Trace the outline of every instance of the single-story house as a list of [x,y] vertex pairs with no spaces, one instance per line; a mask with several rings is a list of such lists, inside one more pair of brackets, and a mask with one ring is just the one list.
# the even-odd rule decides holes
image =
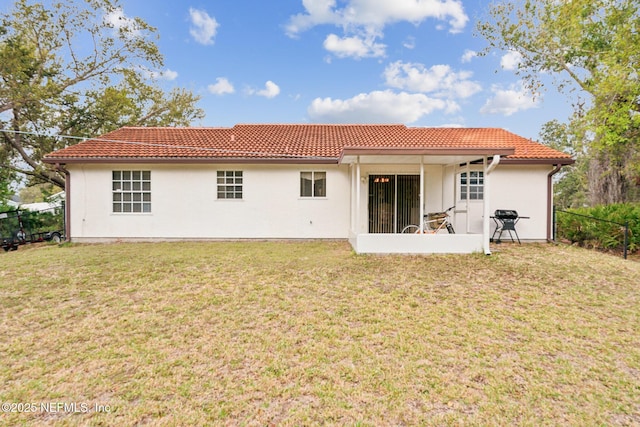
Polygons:
[[[520,240],[543,240],[551,238],[552,176],[564,165],[573,163],[571,156],[502,129],[492,128],[423,128],[394,125],[273,124],[250,124],[224,128],[125,127],[46,155],[45,162],[55,165],[67,174],[67,237],[78,242],[219,239],[348,239],[357,253],[490,253],[489,241],[497,223],[490,217],[496,209],[511,209],[528,218],[517,223]],[[420,220],[428,213],[454,207],[449,214],[456,233],[401,233],[409,223],[424,228]]]

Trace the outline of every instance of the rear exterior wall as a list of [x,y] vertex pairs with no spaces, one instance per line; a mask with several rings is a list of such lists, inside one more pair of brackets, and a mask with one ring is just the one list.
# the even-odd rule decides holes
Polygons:
[[[347,166],[327,165],[248,165],[244,164],[186,165],[164,165],[160,164],[126,165],[113,164],[109,165],[69,165],[70,181],[71,237],[73,241],[154,240],[187,239],[302,238],[347,238],[349,226],[349,206],[350,190]],[[113,213],[112,171],[151,171],[151,213]],[[242,171],[242,199],[219,199],[217,192],[217,171]],[[327,197],[301,197],[300,176],[301,171],[326,171],[327,183]]]

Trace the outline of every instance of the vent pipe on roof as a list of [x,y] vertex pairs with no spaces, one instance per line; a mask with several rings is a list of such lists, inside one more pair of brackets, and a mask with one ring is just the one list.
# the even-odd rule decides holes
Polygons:
[[235,142],[236,137],[235,136],[234,134],[231,134],[230,138],[231,142]]

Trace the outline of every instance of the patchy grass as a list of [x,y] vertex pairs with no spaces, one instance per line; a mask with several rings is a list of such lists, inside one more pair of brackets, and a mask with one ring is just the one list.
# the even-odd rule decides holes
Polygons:
[[[35,412],[0,413],[2,425],[372,425],[640,425],[640,264],[576,248],[544,244],[500,245],[494,255],[358,256],[344,242],[221,242],[217,243],[184,243],[41,246],[0,255],[0,402],[37,404]],[[53,403],[55,411],[40,406]]]

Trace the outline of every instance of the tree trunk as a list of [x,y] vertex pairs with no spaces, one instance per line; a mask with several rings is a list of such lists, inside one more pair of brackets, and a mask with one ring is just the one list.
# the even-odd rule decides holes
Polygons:
[[626,173],[627,171],[626,163],[630,158],[603,150],[595,154],[590,161],[588,173],[589,201],[592,206],[605,204],[624,203],[630,201],[630,189],[636,186],[630,180]]

